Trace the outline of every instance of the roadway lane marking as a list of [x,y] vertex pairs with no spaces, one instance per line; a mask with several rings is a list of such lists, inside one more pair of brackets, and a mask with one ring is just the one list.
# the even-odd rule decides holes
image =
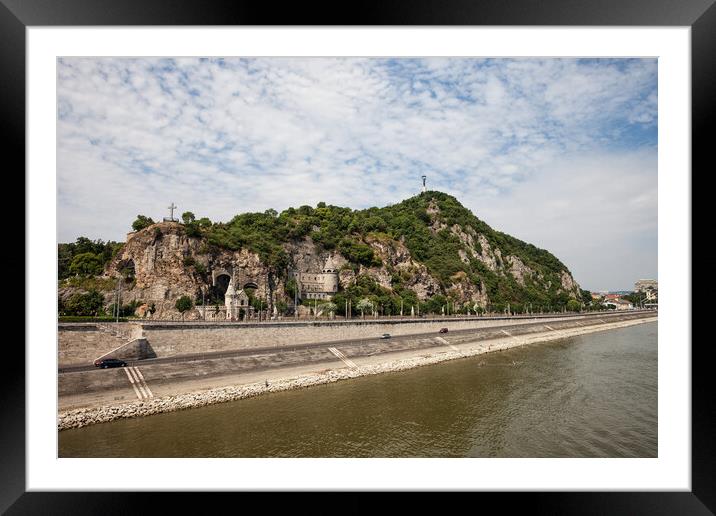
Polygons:
[[143,396],[144,399],[148,399],[148,395],[138,377],[134,371],[133,367],[128,367],[130,373],[135,380],[138,387]]
[[511,334],[505,330],[501,330],[502,333],[509,337],[510,337],[515,340],[518,341],[519,339]]
[[451,348],[452,350],[456,351],[460,351],[458,348],[452,345],[442,337],[435,337],[435,341],[436,341]]
[[139,369],[135,366],[133,368],[136,375],[139,379],[141,383],[146,390],[150,398],[151,398],[155,397],[149,388],[147,383]]
[[543,325],[547,328],[552,331],[555,331],[553,327],[552,329],[552,327],[548,325]]
[[337,348],[333,347],[329,347],[328,350],[343,362],[350,368],[357,368],[357,365],[349,359],[340,351]]
[[142,396],[137,388],[133,377],[125,366],[124,370],[139,400],[143,400]]

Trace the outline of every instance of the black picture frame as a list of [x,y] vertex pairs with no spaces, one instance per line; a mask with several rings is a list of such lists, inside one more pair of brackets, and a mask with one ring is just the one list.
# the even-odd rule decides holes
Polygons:
[[[716,7],[713,0],[549,0],[476,1],[468,0],[398,2],[394,0],[353,5],[341,12],[333,5],[289,3],[278,10],[274,4],[228,0],[169,2],[161,0],[0,0],[0,118],[7,133],[0,143],[6,165],[12,157],[16,170],[25,169],[25,86],[26,28],[34,26],[193,25],[458,25],[643,26],[687,26],[691,28],[692,51],[692,171],[712,172],[707,128],[714,125],[714,93],[716,89]],[[502,511],[524,504],[535,514],[713,514],[716,504],[714,403],[710,395],[708,342],[700,341],[692,349],[692,492],[677,492],[501,493],[479,493],[482,498],[499,501]],[[128,512],[147,506],[148,498],[160,497],[166,513],[173,507],[188,508],[186,497],[180,494],[47,492],[25,492],[25,355],[22,347],[5,348],[15,367],[3,368],[1,404],[0,510],[13,514],[86,514]],[[368,509],[355,493],[343,502],[342,512]],[[316,508],[314,497],[300,497],[293,509]],[[15,270],[25,266],[18,250],[9,260]],[[16,190],[26,191],[22,180]],[[270,498],[261,496],[262,503]]]

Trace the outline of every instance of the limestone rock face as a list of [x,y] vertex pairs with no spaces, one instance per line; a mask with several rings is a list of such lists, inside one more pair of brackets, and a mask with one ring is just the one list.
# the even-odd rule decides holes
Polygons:
[[473,306],[485,307],[489,301],[488,296],[483,292],[482,285],[476,285],[472,283],[464,272],[460,271],[452,277],[453,282],[451,286],[447,291],[450,296],[454,299],[458,299],[462,304],[466,304],[472,308]]
[[415,292],[418,298],[422,301],[441,291],[440,282],[429,273],[426,266],[414,260],[410,252],[401,240],[382,240],[372,237],[365,240],[373,249],[375,253],[381,260],[383,264],[380,268],[366,268],[362,267],[360,273],[370,276],[385,288],[391,289],[392,270],[398,273],[403,272],[409,278],[404,285]]
[[525,265],[518,257],[514,256],[508,256],[507,261],[509,264],[509,272],[516,280],[520,285],[525,286],[525,277],[531,277],[534,273],[534,271]]
[[339,275],[339,284],[342,289],[346,289],[355,282],[356,276],[355,272],[351,269],[343,269],[345,270],[340,270]]
[[563,291],[567,293],[567,294],[571,294],[576,292],[578,295],[579,286],[574,280],[571,275],[567,271],[563,271],[561,275],[561,284]]
[[[176,301],[186,295],[196,302],[202,299],[202,289],[207,295],[212,286],[212,272],[231,272],[233,268],[240,271],[239,280],[245,283],[253,282],[257,284],[256,296],[267,299],[268,306],[273,283],[266,281],[271,272],[262,263],[259,256],[244,249],[238,251],[222,250],[210,252],[205,242],[200,238],[187,236],[181,223],[163,222],[130,234],[119,254],[108,265],[104,273],[109,276],[119,276],[128,270],[133,271],[129,281],[124,280],[122,291],[122,305],[134,301],[140,301],[149,306],[154,305],[155,312],[150,314],[148,308],[139,308],[136,315],[164,319],[181,317],[175,307]],[[184,320],[199,319],[201,314],[196,308],[184,314]]]
[[316,253],[316,247],[310,236],[305,238],[296,242],[290,242],[285,247],[288,254],[292,257],[293,267],[299,272],[319,272],[323,269],[326,259],[322,260],[320,255]]

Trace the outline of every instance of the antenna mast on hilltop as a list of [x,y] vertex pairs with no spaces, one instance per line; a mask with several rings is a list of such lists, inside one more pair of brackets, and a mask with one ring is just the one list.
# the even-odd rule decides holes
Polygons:
[[422,185],[423,183],[422,189],[422,193],[425,193],[426,191],[426,175],[423,175],[422,178]]

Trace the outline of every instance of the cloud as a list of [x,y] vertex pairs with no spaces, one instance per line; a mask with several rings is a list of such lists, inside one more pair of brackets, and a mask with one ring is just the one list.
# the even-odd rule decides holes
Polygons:
[[[325,202],[357,208],[394,203],[419,192],[421,174],[427,174],[429,187],[451,192],[479,214],[487,207],[488,223],[528,241],[546,241],[560,258],[572,256],[569,243],[579,239],[569,233],[549,238],[533,224],[516,225],[513,215],[528,204],[536,210],[564,214],[580,208],[580,195],[601,199],[600,210],[618,210],[631,219],[654,210],[653,238],[643,240],[638,251],[655,250],[657,60],[653,59],[360,59],[356,58],[170,59],[66,58],[58,60],[58,240],[71,241],[78,236],[122,240],[138,212],[159,219],[170,201],[211,220],[229,220],[235,213]],[[639,163],[644,177],[623,183],[623,195],[614,195],[613,186],[599,180],[606,172],[592,165],[609,163],[621,170],[624,163]],[[567,260],[581,282],[590,283],[586,258],[577,255]],[[622,234],[623,249],[634,245]],[[602,241],[614,243],[614,237],[599,234]]]

